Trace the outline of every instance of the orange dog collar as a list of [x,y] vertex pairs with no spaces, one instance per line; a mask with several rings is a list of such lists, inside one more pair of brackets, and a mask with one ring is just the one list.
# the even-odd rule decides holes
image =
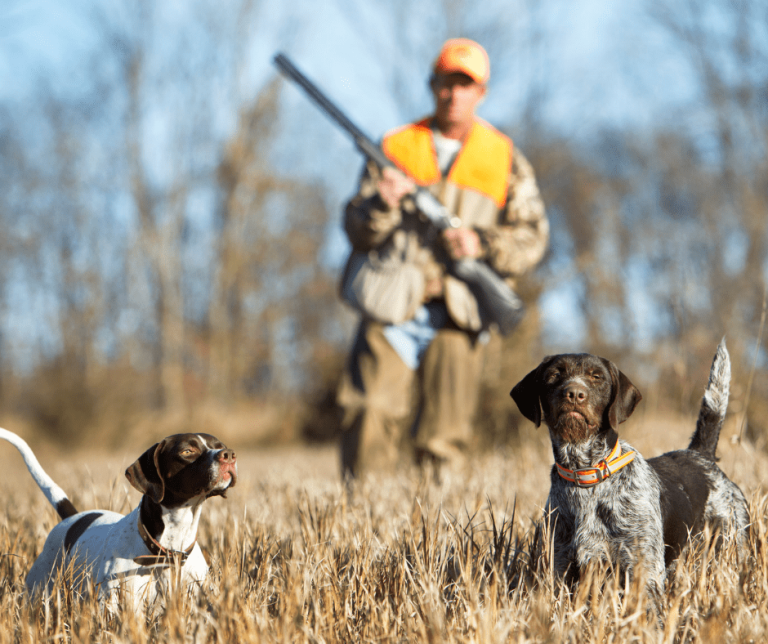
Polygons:
[[633,461],[635,456],[635,451],[630,451],[623,454],[618,439],[615,446],[609,455],[607,459],[602,459],[595,467],[572,470],[563,467],[556,463],[557,470],[561,478],[573,483],[579,487],[590,487],[594,486],[608,478],[613,474]]

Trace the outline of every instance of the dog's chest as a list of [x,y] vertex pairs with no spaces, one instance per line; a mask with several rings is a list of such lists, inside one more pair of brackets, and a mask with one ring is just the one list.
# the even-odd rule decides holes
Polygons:
[[583,488],[561,479],[554,473],[549,502],[550,508],[558,508],[559,519],[565,523],[564,528],[571,534],[572,544],[576,550],[594,553],[607,549],[613,551],[628,542],[635,541],[645,542],[660,539],[661,529],[659,507],[659,487],[646,462],[639,456],[635,461],[608,479],[593,487]]
[[96,575],[102,593],[109,593],[109,600],[114,601],[117,597],[112,591],[120,588],[125,595],[132,597],[135,605],[139,606],[145,603],[149,606],[179,583],[185,587],[192,583],[202,582],[206,576],[208,568],[199,546],[196,545],[181,566],[177,563],[160,563],[156,565],[143,565],[134,560],[138,557],[151,554],[138,532],[135,523],[137,516],[132,512],[123,523],[114,525],[111,543],[105,546]]
[[624,509],[623,499],[617,497],[608,490],[568,488],[566,492],[569,498],[569,504],[573,511],[574,517],[574,530],[577,543],[589,543],[593,541],[605,542],[620,538],[629,528],[628,518]]

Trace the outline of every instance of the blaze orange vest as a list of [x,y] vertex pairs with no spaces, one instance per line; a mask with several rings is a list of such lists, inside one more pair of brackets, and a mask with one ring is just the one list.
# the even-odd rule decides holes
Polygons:
[[[488,197],[501,209],[506,201],[509,175],[511,171],[513,146],[511,139],[477,118],[446,179],[460,187],[476,191]],[[382,146],[384,152],[395,165],[421,186],[428,186],[443,180],[438,165],[430,127],[431,119],[427,119],[401,127],[385,135]]]

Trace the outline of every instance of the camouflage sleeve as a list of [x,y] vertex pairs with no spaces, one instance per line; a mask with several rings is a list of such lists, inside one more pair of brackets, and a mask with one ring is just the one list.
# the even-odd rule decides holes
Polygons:
[[549,225],[532,166],[519,150],[515,148],[512,170],[510,175],[507,201],[500,214],[498,227],[483,231],[483,242],[486,249],[485,257],[491,266],[502,275],[516,277],[529,270],[542,260],[547,249],[549,238]]
[[381,245],[402,222],[402,213],[399,208],[390,209],[380,197],[377,188],[377,184],[380,177],[380,171],[374,163],[368,162],[365,167],[361,178],[358,192],[347,204],[345,209],[344,228],[351,244],[357,250],[366,251]]

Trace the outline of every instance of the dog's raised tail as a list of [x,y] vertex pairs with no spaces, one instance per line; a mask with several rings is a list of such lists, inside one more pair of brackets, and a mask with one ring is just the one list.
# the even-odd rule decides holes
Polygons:
[[10,431],[0,428],[0,437],[14,446],[21,454],[30,473],[51,504],[63,520],[78,513],[66,494],[51,478],[43,469],[29,446],[21,437]]
[[730,359],[724,337],[718,346],[713,361],[707,386],[703,397],[695,431],[693,435],[688,449],[697,451],[711,459],[716,460],[716,451],[722,426],[728,405],[731,371]]

